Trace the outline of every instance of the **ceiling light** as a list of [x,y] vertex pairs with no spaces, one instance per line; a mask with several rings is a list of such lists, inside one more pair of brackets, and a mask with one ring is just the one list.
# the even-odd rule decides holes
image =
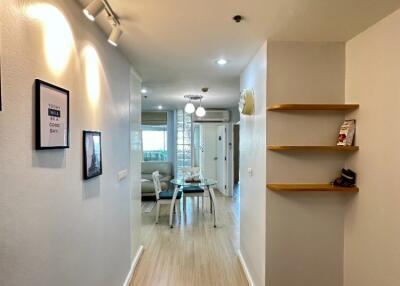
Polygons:
[[162,104],[161,106],[160,104],[157,108],[160,110],[164,109],[163,108]]
[[108,41],[111,45],[116,46],[114,47],[118,46],[118,42],[122,34],[122,32],[119,26],[117,25],[118,26],[114,26],[110,35]]
[[104,9],[105,9],[105,6],[102,0],[93,0],[83,11],[83,12],[89,20],[94,21],[95,21],[95,17]]
[[188,102],[185,107],[185,112],[189,114],[191,114],[195,112],[195,110],[196,110],[194,105],[192,104],[194,103]]
[[227,64],[229,62],[225,59],[221,58],[222,59],[218,59],[217,62],[218,65],[223,66]]
[[196,115],[199,117],[204,117],[206,114],[206,110],[203,108],[205,107],[199,106],[196,111]]
[[148,92],[146,88],[142,88],[141,91],[142,94],[146,94]]

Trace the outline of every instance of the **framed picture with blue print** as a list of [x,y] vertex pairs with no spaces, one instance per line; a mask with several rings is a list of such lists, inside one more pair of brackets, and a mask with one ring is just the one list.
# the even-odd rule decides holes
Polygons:
[[86,180],[102,175],[102,156],[101,137],[101,133],[96,131],[83,131],[83,176],[85,180]]

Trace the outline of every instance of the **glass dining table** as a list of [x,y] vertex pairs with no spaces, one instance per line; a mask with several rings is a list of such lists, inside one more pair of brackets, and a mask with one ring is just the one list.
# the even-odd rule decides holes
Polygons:
[[210,201],[210,210],[213,215],[214,223],[214,227],[216,227],[217,213],[216,199],[214,191],[213,186],[217,185],[217,181],[212,179],[202,178],[197,182],[189,182],[182,178],[173,179],[169,182],[174,185],[174,191],[173,198],[171,202],[170,213],[169,223],[171,228],[173,228],[173,214],[176,198],[179,192],[182,187],[200,187],[205,191],[209,193]]

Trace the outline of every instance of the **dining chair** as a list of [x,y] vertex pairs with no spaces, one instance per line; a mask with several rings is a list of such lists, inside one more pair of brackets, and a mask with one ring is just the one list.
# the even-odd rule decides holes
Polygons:
[[[183,210],[186,211],[186,198],[189,197],[196,197],[197,199],[197,206],[199,210],[200,200],[201,197],[202,201],[202,211],[204,211],[204,196],[205,192],[204,189],[198,186],[183,186],[182,190],[183,192]],[[192,167],[190,168],[183,168],[184,179],[186,179],[189,177],[199,176],[200,174],[200,168],[196,167]]]
[[[161,187],[159,170],[152,173],[152,175],[157,203],[156,212],[156,224],[158,224],[159,220],[160,209],[161,205],[170,205],[171,207],[171,200],[172,202],[174,192],[172,191],[163,191]],[[179,191],[176,198],[175,205],[174,207],[178,216],[179,218],[180,216],[180,200],[182,197],[182,193],[183,192]]]

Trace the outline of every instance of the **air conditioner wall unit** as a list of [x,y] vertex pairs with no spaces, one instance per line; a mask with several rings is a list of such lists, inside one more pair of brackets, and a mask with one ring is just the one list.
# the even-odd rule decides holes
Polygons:
[[229,110],[217,109],[207,109],[206,111],[206,115],[203,117],[199,117],[194,113],[192,116],[192,121],[195,122],[210,122],[208,123],[217,122],[230,122],[231,116],[230,112]]

